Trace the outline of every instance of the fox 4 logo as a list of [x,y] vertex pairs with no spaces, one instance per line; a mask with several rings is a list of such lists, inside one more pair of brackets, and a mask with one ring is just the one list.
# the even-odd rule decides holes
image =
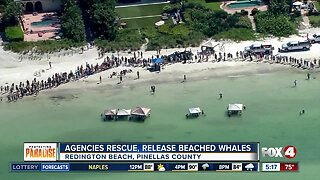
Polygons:
[[297,151],[295,147],[293,146],[286,146],[285,148],[281,147],[272,147],[266,148],[268,147],[262,147],[261,152],[263,157],[269,156],[267,157],[277,157],[282,158],[283,156],[283,152],[285,157],[290,159],[295,157],[297,153]]

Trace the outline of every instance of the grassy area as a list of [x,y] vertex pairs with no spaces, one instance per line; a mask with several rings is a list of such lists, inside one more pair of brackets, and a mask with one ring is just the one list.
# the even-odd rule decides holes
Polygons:
[[215,11],[224,11],[220,8],[221,2],[208,2],[210,3],[205,3],[205,6]]
[[5,34],[9,41],[23,41],[24,39],[24,35],[22,30],[20,26],[18,25],[14,26],[10,26],[5,28]]
[[148,42],[147,50],[153,50],[161,48],[187,47],[194,46],[198,46],[202,41],[205,37],[201,32],[190,30],[186,24],[173,25],[173,23],[167,22],[166,23],[166,24],[162,26],[158,27],[146,27],[141,29],[141,32],[142,36],[149,39],[149,44]]
[[7,43],[4,47],[5,50],[10,50],[17,53],[29,51],[36,47],[36,51],[39,53],[45,53],[56,52],[65,49],[65,50],[70,49],[73,47],[79,47],[84,45],[84,43],[76,43],[69,40],[61,40],[57,41],[53,40],[46,40],[44,41],[29,42],[25,41],[17,42],[12,42],[8,44]]
[[132,19],[122,20],[122,21],[127,23],[127,27],[130,28],[142,28],[150,26],[155,26],[155,23],[159,21],[160,19],[161,21],[161,17],[148,17],[148,18]]
[[308,16],[310,21],[310,24],[314,27],[320,27],[320,16]]
[[320,11],[320,2],[314,1],[314,4],[317,10]]
[[238,41],[255,40],[256,38],[256,37],[253,30],[245,28],[234,28],[227,31],[222,32],[214,36],[214,39],[218,40],[222,39],[224,40],[229,39]]
[[130,7],[116,8],[115,10],[121,18],[132,17],[148,16],[153,15],[159,15],[162,13],[163,9],[163,7],[167,4],[155,4],[157,5],[152,5],[136,6]]
[[222,2],[207,2],[204,0],[188,0],[188,2],[192,2],[202,4],[202,5],[215,11],[224,11],[220,8],[220,4],[221,6]]
[[111,41],[102,40],[98,40],[100,39],[95,40],[96,44],[99,48],[101,50],[104,52],[114,52],[120,50],[130,50],[128,49],[134,50],[138,50],[145,41],[142,35],[140,34],[138,29],[132,28],[131,29],[127,29],[119,30],[115,40],[110,42]]

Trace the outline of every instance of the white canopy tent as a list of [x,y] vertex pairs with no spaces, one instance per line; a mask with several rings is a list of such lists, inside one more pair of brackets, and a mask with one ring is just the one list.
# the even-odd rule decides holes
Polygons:
[[228,111],[242,111],[243,109],[243,104],[229,104],[228,109]]
[[193,108],[189,108],[189,113],[192,114],[198,114],[202,112],[200,108],[198,107],[191,107]]
[[131,114],[133,115],[140,116],[149,116],[150,114],[151,109],[150,108],[142,107],[137,107],[137,108],[133,110]]
[[117,116],[130,116],[131,114],[131,109],[120,109],[119,111],[118,109]]
[[107,109],[107,111],[106,109],[104,113],[105,115],[106,116],[113,116],[117,114],[117,110],[115,109]]
[[201,45],[201,52],[207,54],[213,54],[215,53],[215,49],[218,45],[219,47],[219,43],[213,42],[210,40],[205,43]]
[[201,44],[203,45],[201,46],[214,48],[219,45],[219,43],[213,43],[210,39],[210,41],[205,42],[207,43]]

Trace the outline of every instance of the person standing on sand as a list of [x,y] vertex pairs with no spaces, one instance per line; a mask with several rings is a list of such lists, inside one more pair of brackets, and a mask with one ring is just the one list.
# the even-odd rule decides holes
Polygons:
[[298,86],[297,85],[297,80],[294,80],[294,87]]
[[120,84],[122,81],[122,73],[120,76]]
[[307,80],[311,79],[310,78],[310,73],[307,73]]
[[100,78],[99,76],[100,84],[102,82],[102,78],[100,74]]
[[154,84],[153,86],[152,84],[151,89],[152,94],[155,94],[156,88]]
[[50,60],[49,63],[49,67],[51,70],[52,66]]
[[182,83],[186,82],[186,75],[183,76],[183,81],[180,82]]
[[138,70],[137,72],[137,79],[141,78],[140,77],[140,74]]

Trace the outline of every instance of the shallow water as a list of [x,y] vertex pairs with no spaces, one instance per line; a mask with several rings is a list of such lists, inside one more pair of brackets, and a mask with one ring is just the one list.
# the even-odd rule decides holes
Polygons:
[[[24,99],[15,103],[0,103],[1,158],[0,179],[72,179],[82,180],[91,179],[158,179],[162,178],[173,179],[213,178],[232,179],[236,178],[257,179],[299,179],[304,178],[309,179],[316,177],[316,173],[319,168],[320,158],[315,158],[320,147],[318,140],[320,136],[319,105],[320,74],[312,74],[311,80],[305,80],[305,73],[284,71],[286,72],[242,76],[244,75],[193,81],[195,82],[156,84],[156,95],[149,95],[149,85],[144,84],[127,86],[119,88],[103,87],[81,91],[55,90],[35,98]],[[25,141],[64,142],[103,142],[144,141],[149,142],[160,141],[165,142],[196,141],[218,141],[261,142],[261,146],[279,146],[292,145],[296,146],[298,154],[294,161],[300,161],[300,173],[256,173],[252,174],[240,173],[168,173],[164,174],[144,173],[53,173],[49,174],[39,173],[9,173],[9,161],[23,161],[23,145]],[[137,106],[144,106],[152,108],[151,115],[144,123],[130,122],[126,121],[106,122],[101,121],[100,114],[106,108],[132,108]],[[247,107],[242,116],[229,118],[224,114],[228,103],[243,103]],[[208,116],[190,120],[184,119],[187,109],[193,106],[200,106]],[[299,113],[303,108],[307,113],[300,117]],[[219,92],[223,92],[223,100],[218,99]],[[298,86],[293,88],[293,82],[297,78]],[[278,161],[282,159],[263,159],[267,160]]]

